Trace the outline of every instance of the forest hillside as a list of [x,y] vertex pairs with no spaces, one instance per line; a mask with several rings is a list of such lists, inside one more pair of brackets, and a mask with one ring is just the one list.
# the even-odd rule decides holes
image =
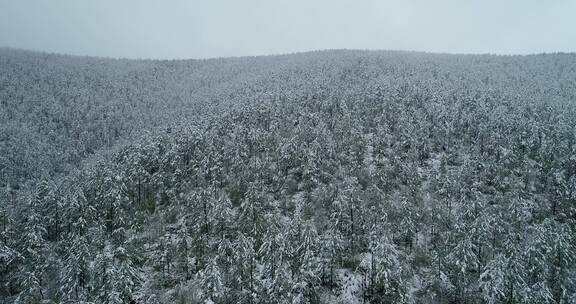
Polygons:
[[576,54],[550,54],[523,56],[453,55],[410,52],[333,50],[274,56],[168,61],[91,58],[0,49],[0,303],[576,303]]

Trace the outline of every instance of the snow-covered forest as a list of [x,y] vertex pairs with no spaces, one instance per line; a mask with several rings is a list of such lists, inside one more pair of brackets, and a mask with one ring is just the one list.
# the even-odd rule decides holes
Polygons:
[[124,60],[66,56],[0,48],[0,303],[515,303],[576,303],[576,53],[521,56],[453,55],[383,51],[321,51],[289,55],[199,60]]

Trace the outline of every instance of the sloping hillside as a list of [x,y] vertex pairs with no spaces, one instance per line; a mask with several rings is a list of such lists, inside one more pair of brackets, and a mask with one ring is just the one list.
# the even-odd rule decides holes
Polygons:
[[396,52],[326,51],[280,56],[180,61],[138,61],[69,57],[2,49],[0,56],[1,141],[2,203],[2,244],[0,248],[0,298],[6,302],[181,303],[368,303],[535,303],[576,301],[576,54],[561,54],[528,56],[466,56]]

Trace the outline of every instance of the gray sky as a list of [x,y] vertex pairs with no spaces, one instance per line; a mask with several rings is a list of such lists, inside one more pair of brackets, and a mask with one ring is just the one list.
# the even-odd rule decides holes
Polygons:
[[203,1],[165,0],[0,0],[0,46],[4,46],[70,54],[136,58],[199,58],[286,53],[311,50],[341,48],[356,49],[387,49],[458,53],[479,53],[522,54],[559,51],[576,52],[576,0],[318,0],[207,0]]

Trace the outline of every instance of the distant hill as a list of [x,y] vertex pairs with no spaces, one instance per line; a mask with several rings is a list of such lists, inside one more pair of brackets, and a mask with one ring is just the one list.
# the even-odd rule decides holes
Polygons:
[[410,52],[334,50],[274,56],[200,60],[119,60],[46,54],[0,48],[0,234],[0,301],[11,303],[212,303],[535,303],[576,301],[576,53],[523,56],[451,55]]

